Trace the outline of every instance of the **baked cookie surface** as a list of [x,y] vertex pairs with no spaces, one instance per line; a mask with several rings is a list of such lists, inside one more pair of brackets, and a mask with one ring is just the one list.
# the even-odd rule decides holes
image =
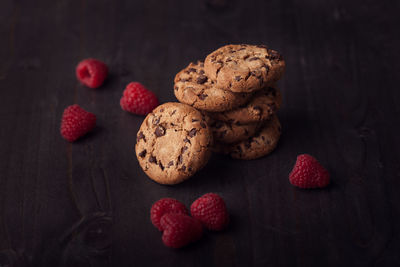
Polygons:
[[189,178],[206,164],[211,154],[210,147],[212,146],[213,138],[211,131],[206,122],[204,115],[192,107],[185,104],[171,102],[159,106],[150,113],[144,120],[137,134],[137,142],[135,147],[136,155],[140,165],[146,174],[153,180],[161,184],[177,184]]
[[285,63],[282,56],[276,51],[268,48],[262,45],[249,45],[245,44],[235,45],[231,44],[222,47],[216,50],[207,56],[204,63],[204,70],[207,76],[215,81],[216,87],[235,92],[252,92],[273,84],[280,79],[283,74],[285,67]]
[[255,134],[260,127],[262,125],[258,123],[246,124],[242,124],[244,125],[239,124],[222,121],[216,120],[211,119],[213,118],[208,117],[207,122],[214,136],[214,140],[220,142],[228,144],[234,143],[239,141],[244,140]]
[[234,144],[222,146],[221,145],[217,145],[215,150],[222,153],[229,154],[233,158],[239,159],[248,160],[259,158],[266,155],[270,153],[274,150],[278,143],[281,133],[281,126],[279,120],[277,116],[273,116],[259,131],[256,135],[251,137],[246,140]]
[[251,96],[251,94],[243,93],[235,93],[231,91],[218,88],[216,88],[214,82],[205,75],[203,62],[199,62],[190,64],[176,75],[174,81],[174,93],[177,99],[181,102],[192,106],[201,110],[217,112],[229,110],[244,104]]
[[253,123],[265,121],[272,117],[280,107],[282,102],[282,97],[280,92],[277,88],[273,87],[267,87],[262,89],[255,93],[248,103],[241,107],[228,111],[217,113],[210,113],[206,114],[216,120],[220,120],[232,123],[248,124]]

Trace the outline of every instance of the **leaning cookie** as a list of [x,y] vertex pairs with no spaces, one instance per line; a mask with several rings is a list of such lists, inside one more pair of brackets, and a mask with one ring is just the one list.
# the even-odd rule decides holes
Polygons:
[[167,103],[157,107],[153,112],[147,115],[140,128],[137,134],[137,142],[135,147],[136,155],[140,165],[146,174],[153,180],[161,184],[177,184],[187,179],[193,175],[205,165],[208,161],[211,153],[210,149],[213,141],[211,130],[207,125],[204,115],[192,107],[179,103]]
[[206,74],[210,78],[215,81],[216,87],[235,92],[252,92],[273,84],[280,79],[283,74],[285,67],[285,63],[282,56],[276,51],[268,48],[262,45],[257,46],[244,44],[236,45],[230,45],[221,47],[207,56],[204,63],[204,69]]
[[229,146],[225,145],[217,145],[214,150],[222,153],[229,154],[233,158],[239,159],[248,160],[259,158],[264,156],[272,152],[276,147],[278,143],[281,133],[281,126],[277,116],[273,116],[263,127],[256,135],[245,140]]
[[199,61],[200,62],[190,64],[176,75],[174,81],[175,82],[174,91],[176,98],[181,102],[192,106],[198,109],[206,111],[219,112],[229,110],[242,105],[247,102],[251,95],[247,93],[233,93],[232,91],[216,88],[213,81],[206,76],[203,67],[203,63]]
[[244,124],[259,123],[267,120],[271,118],[281,106],[282,98],[280,91],[274,87],[267,87],[256,92],[248,103],[241,107],[228,111],[216,113],[208,113],[209,116],[216,120],[225,121],[238,124]]

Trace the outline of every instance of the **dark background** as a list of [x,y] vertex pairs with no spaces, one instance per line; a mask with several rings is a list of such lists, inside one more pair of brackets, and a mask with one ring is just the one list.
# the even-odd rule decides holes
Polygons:
[[[0,0],[0,266],[327,266],[400,266],[400,172],[399,109],[400,55],[399,20],[400,1],[344,0],[272,0],[146,1],[62,0],[20,1]],[[135,136],[143,118],[122,111],[118,103],[124,88],[130,81],[139,81],[157,94],[161,102],[176,101],[173,94],[173,76],[191,61],[202,59],[213,50],[227,43],[265,44],[283,54],[287,64],[286,74],[278,84],[283,94],[283,107],[279,113],[284,132],[278,147],[271,155],[252,161],[237,161],[216,154],[205,168],[188,181],[176,186],[162,186],[153,182],[141,171],[134,153]],[[202,240],[181,250],[173,250],[163,246],[160,233],[149,222],[149,210],[152,203],[162,197],[175,197],[189,206],[194,199],[207,192],[216,192],[225,199],[232,218],[231,226],[224,232],[207,233]],[[330,170],[332,182],[328,188],[320,190],[299,190],[289,184],[288,175],[299,153],[311,153]],[[60,119],[64,108],[75,103],[96,114],[98,121],[95,131],[72,145],[62,139],[59,133]],[[107,62],[111,73],[105,85],[96,90],[85,88],[76,81],[74,70],[78,62],[89,56]]]

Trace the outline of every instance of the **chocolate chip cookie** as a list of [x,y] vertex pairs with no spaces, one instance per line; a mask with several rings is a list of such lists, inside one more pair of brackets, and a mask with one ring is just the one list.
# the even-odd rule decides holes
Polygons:
[[256,135],[249,138],[248,139],[229,146],[223,146],[219,145],[216,149],[223,153],[229,154],[233,158],[239,159],[248,160],[259,158],[268,154],[272,152],[276,147],[280,137],[281,133],[281,126],[279,120],[275,114],[263,127]]
[[217,113],[208,113],[209,116],[216,120],[220,120],[238,124],[247,124],[259,122],[268,120],[272,116],[273,116],[280,107],[282,101],[282,97],[280,91],[275,87],[267,87],[256,92],[249,102],[245,105],[241,107],[228,111]]
[[214,120],[208,117],[207,122],[212,131],[214,136],[214,140],[224,143],[234,143],[246,139],[255,134],[261,125],[258,123],[247,124],[243,125],[235,123],[228,122],[216,120]]
[[236,45],[231,45],[221,47],[207,56],[204,63],[204,70],[207,76],[215,81],[216,87],[235,92],[252,92],[273,84],[280,79],[283,74],[285,67],[285,63],[282,56],[276,51],[268,48],[262,45],[257,46],[244,44]]
[[176,184],[181,182],[192,176],[207,163],[211,153],[210,148],[212,146],[213,138],[212,133],[206,122],[204,115],[192,107],[185,104],[177,103],[166,103],[159,106],[145,118],[137,134],[136,155],[140,165],[146,174],[155,181],[161,184]]
[[205,75],[203,62],[190,63],[190,64],[176,75],[174,81],[175,82],[174,91],[176,98],[181,102],[192,106],[201,110],[217,112],[229,110],[244,104],[251,96],[251,94],[245,93],[235,93],[231,91],[218,88],[216,88],[214,82]]

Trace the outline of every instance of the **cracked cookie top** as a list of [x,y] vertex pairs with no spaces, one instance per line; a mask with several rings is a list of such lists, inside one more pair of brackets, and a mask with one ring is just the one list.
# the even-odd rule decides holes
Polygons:
[[175,82],[174,91],[176,98],[181,102],[192,106],[198,109],[207,111],[218,112],[229,110],[242,105],[251,97],[251,94],[245,93],[235,93],[229,90],[224,90],[224,88],[216,88],[214,83],[205,73],[203,66],[204,66],[203,62],[198,61],[197,63],[191,63],[176,75],[174,81]]
[[262,45],[253,45],[241,44],[239,45],[227,45],[218,49],[207,56],[204,63],[204,70],[206,75],[214,81],[217,88],[221,88],[235,92],[252,92],[273,84],[280,79],[284,71],[285,63],[282,56],[276,51],[268,48]]
[[185,104],[171,102],[159,106],[146,116],[137,134],[137,142],[135,147],[136,155],[140,165],[146,174],[153,180],[162,184],[176,184],[181,182],[192,176],[206,164],[211,154],[211,148],[213,140],[211,131],[206,122],[204,115],[195,109]]

